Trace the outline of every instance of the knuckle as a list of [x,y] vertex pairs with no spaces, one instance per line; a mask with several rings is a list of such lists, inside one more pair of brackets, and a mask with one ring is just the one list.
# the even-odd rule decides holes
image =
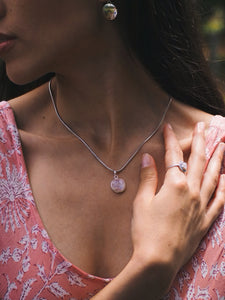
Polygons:
[[205,153],[199,152],[198,150],[198,158],[201,162],[205,162],[206,161],[206,157]]
[[203,176],[203,180],[206,180],[209,175],[210,177],[210,171],[209,173],[208,169],[204,172]]
[[185,177],[181,176],[183,177],[176,177],[174,181],[173,179],[173,186],[179,191],[187,191],[188,187],[188,185]]
[[204,222],[201,229],[200,233],[202,237],[205,236],[209,228],[210,224],[208,222]]
[[[204,179],[208,179],[209,183],[209,185],[215,188],[218,184],[219,178],[219,174],[216,174],[216,172],[213,172],[213,173],[208,170],[209,171],[206,171],[204,175]],[[210,182],[209,180],[210,178]]]
[[181,157],[183,154],[182,150],[177,146],[172,147],[174,148],[169,148],[166,150],[166,154],[169,155],[173,154],[174,155],[177,157]]
[[155,181],[156,176],[155,175],[154,173],[149,170],[149,168],[146,168],[142,170],[141,175],[141,181],[146,182],[150,182]]
[[193,208],[196,212],[202,213],[202,203],[201,205],[200,197],[198,198],[191,198],[192,202]]
[[218,208],[217,212],[218,214],[223,210],[225,202],[224,197],[220,197],[218,200],[218,204],[217,208]]
[[218,165],[220,165],[222,160],[223,160],[223,156],[224,157],[222,153],[217,154],[217,152],[213,157],[213,158]]
[[138,192],[135,199],[133,203],[133,218],[135,217],[139,210],[141,205],[143,202],[143,196],[141,192]]
[[190,192],[190,197],[192,201],[196,201],[199,202],[200,198],[200,191],[196,190],[197,189],[192,189]]
[[212,186],[215,187],[218,185],[219,177],[219,175],[214,175],[212,178],[211,183],[212,181]]

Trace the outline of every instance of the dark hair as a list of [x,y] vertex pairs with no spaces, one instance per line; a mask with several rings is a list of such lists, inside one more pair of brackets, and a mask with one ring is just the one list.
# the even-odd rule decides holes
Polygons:
[[165,91],[177,100],[213,114],[219,113],[225,116],[225,105],[222,96],[219,92],[215,82],[212,77],[208,64],[205,59],[202,48],[202,44],[199,32],[199,23],[195,0],[145,0],[141,1],[131,0],[125,0],[121,2],[121,10],[125,13],[121,16],[127,18],[121,21],[121,25],[127,38],[131,48],[145,67],[153,76]]
[[[147,70],[167,93],[179,101],[213,114],[220,114],[225,115],[225,105],[222,97],[212,76],[203,54],[202,45],[199,33],[198,19],[195,0],[123,0],[116,4],[119,10],[118,22],[120,30],[129,47]],[[5,92],[6,97],[8,92]]]

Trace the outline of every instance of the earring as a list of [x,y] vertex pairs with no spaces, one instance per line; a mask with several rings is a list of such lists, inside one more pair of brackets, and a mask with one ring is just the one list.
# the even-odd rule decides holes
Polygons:
[[111,21],[112,20],[116,19],[117,15],[118,12],[116,7],[115,5],[110,2],[112,1],[108,1],[103,7],[103,14],[106,19]]

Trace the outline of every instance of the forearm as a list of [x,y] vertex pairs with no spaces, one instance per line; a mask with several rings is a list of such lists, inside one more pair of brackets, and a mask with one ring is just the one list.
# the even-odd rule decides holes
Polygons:
[[131,259],[131,260],[118,276],[116,277],[104,288],[95,296],[91,300],[128,300],[126,299],[133,300],[156,300],[161,298],[168,290],[176,274],[167,264],[153,262],[145,266],[135,259]]

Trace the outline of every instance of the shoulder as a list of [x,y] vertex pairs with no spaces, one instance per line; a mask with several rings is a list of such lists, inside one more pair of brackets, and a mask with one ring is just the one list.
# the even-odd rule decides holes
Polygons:
[[170,123],[174,129],[175,132],[177,136],[179,141],[185,140],[187,139],[191,141],[192,139],[193,132],[195,125],[199,122],[204,122],[206,126],[206,131],[209,131],[208,130],[211,125],[211,123],[214,118],[214,116],[210,114],[193,107],[175,100],[173,100],[172,104],[167,116],[166,121]]

